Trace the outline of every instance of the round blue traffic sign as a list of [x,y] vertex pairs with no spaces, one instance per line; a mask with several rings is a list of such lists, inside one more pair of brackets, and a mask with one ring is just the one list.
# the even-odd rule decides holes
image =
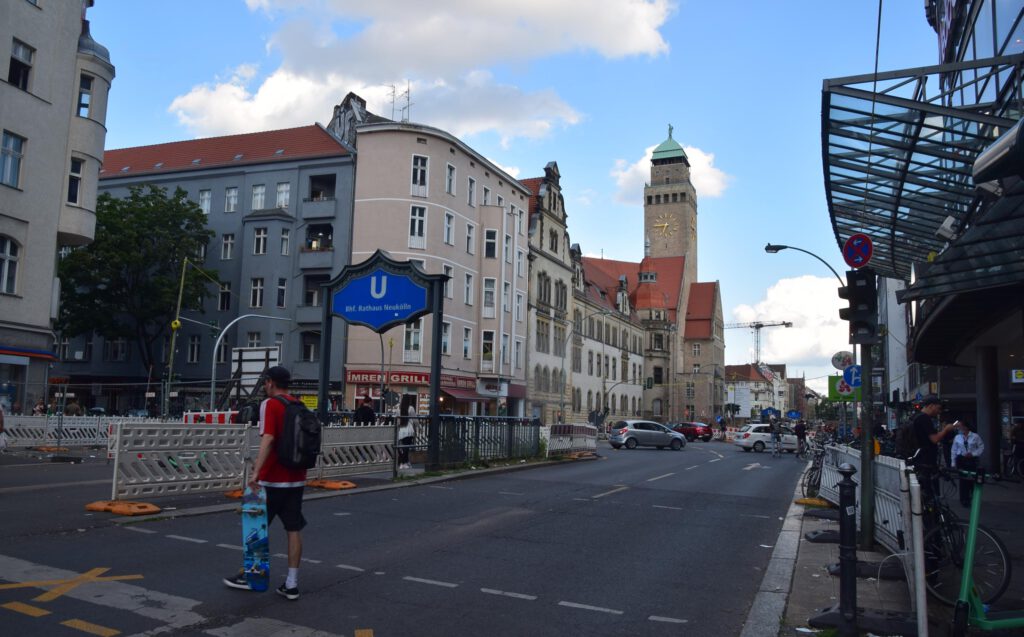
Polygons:
[[862,378],[861,380],[862,369],[860,365],[848,365],[843,371],[843,380],[849,385],[854,388],[862,386]]

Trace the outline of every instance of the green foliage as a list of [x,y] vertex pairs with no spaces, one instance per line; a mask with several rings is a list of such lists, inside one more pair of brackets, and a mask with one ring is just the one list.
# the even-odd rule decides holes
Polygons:
[[[188,200],[185,191],[179,188],[170,197],[164,188],[147,185],[131,187],[128,198],[118,199],[106,193],[99,196],[97,203],[95,241],[87,246],[73,251],[60,262],[58,270],[61,281],[61,311],[57,326],[65,335],[76,336],[94,331],[106,338],[122,337],[137,344],[143,371],[154,365],[153,345],[169,332],[169,325],[176,312],[184,259],[193,261],[214,234],[206,228],[206,217],[196,203]],[[185,268],[182,302],[187,307],[210,295],[217,272],[196,267]]]

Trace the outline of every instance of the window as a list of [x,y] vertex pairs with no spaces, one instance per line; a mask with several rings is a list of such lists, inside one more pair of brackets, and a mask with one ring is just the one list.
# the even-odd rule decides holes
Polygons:
[[288,208],[290,201],[290,183],[288,182],[277,183],[276,198],[276,207],[281,208]]
[[521,293],[516,293],[515,298],[515,302],[514,315],[516,321],[523,321],[523,302],[524,298]]
[[261,333],[257,331],[247,332],[247,347],[257,347],[261,346]]
[[443,265],[442,267],[444,276],[448,277],[444,284],[444,296],[449,299],[453,298],[453,288],[452,284],[453,272],[453,267],[448,265]]
[[277,308],[286,308],[287,288],[287,278],[278,278],[277,293]]
[[222,364],[228,362],[230,347],[228,341],[224,338],[219,344],[217,348],[216,355],[216,363]]
[[265,206],[265,185],[252,185],[252,193],[251,210],[263,210]]
[[550,352],[550,325],[547,321],[541,320],[538,316],[536,324],[536,351],[543,353],[547,353]]
[[475,254],[475,227],[471,225],[467,225],[466,234],[466,252],[470,254]]
[[264,279],[260,277],[258,278],[251,278],[250,307],[255,308],[261,308],[263,304],[263,293]]
[[692,355],[695,357],[699,357],[701,354],[701,344],[699,343],[693,343],[692,346]]
[[0,183],[15,187],[19,187],[20,177],[20,171],[26,139],[5,130],[3,134],[2,143],[0,147]]
[[565,328],[561,326],[555,326],[554,331],[554,354],[563,358],[565,354],[566,332]]
[[412,322],[405,325],[404,332],[403,358],[404,362],[421,362],[421,339],[423,318],[419,318]]
[[122,337],[104,340],[104,359],[108,361],[123,362],[128,360],[128,344],[126,338]]
[[523,358],[522,354],[523,346],[523,342],[521,339],[517,339],[514,344],[514,365],[516,369],[522,369]]
[[266,254],[267,248],[267,243],[268,229],[265,227],[258,227],[254,229],[254,238],[253,255],[261,255]]
[[451,323],[447,322],[442,322],[441,346],[442,354],[447,355],[451,354],[450,353]]
[[467,204],[472,207],[475,207],[476,203],[475,200],[476,184],[476,180],[469,176],[467,186]]
[[12,43],[11,55],[8,78],[8,83],[24,91],[28,91],[30,75],[35,50],[26,44],[15,38]]
[[504,208],[504,199],[501,195],[497,195],[497,206]]
[[411,187],[411,195],[426,197],[428,193],[427,186],[427,179],[428,157],[415,155],[413,157]]
[[512,243],[511,239],[511,235],[507,234],[506,233],[504,243],[504,259],[506,263],[511,264],[512,262],[512,251],[511,247]]
[[701,368],[700,364],[693,364],[692,371],[692,373],[696,374],[700,373]]
[[487,229],[485,232],[485,246],[484,257],[492,259],[496,257],[496,244],[497,230],[493,229]]
[[234,212],[237,210],[238,200],[238,187],[229,187],[225,189],[225,212]]
[[212,197],[212,192],[208,189],[199,190],[199,206],[203,213],[208,215],[210,213]]
[[306,362],[317,362],[319,359],[320,335],[313,332],[303,332],[301,336],[302,355],[302,360]]
[[524,263],[525,259],[523,250],[517,250],[516,255],[516,274],[520,277],[524,276]]
[[692,400],[695,398],[695,383],[691,382],[686,382],[685,387],[685,395],[687,399]]
[[454,244],[454,240],[453,236],[454,232],[454,215],[446,212],[444,216],[443,240],[445,244],[452,245]]
[[588,375],[593,376],[594,374],[594,360],[592,351],[588,351]]
[[94,78],[83,73],[80,77],[80,83],[77,110],[78,117],[88,117],[90,113],[91,97],[92,89]]
[[70,339],[66,336],[62,336],[56,343],[56,351],[55,353],[58,360],[65,361],[69,360],[70,348]]
[[0,293],[7,294],[15,294],[17,290],[17,268],[19,256],[19,245],[11,238],[0,234]]
[[495,304],[496,280],[493,278],[484,278],[483,285],[483,318],[495,318]]
[[486,206],[486,205],[490,205],[491,197],[491,189],[485,186],[482,191],[482,204]]
[[201,337],[198,335],[191,335],[189,338],[187,359],[187,363],[194,364],[199,362]]
[[551,230],[549,233],[549,250],[553,253],[557,254],[559,245],[558,238],[558,232],[555,230]]
[[290,249],[290,229],[281,229],[280,240],[280,247],[282,256],[288,256]]
[[511,285],[507,282],[503,282],[502,301],[502,311],[506,313],[510,311],[510,307]]
[[482,333],[482,353],[481,357],[483,361],[493,361],[494,331],[490,330],[484,330]]
[[507,365],[509,363],[510,349],[509,345],[510,341],[509,338],[509,334],[503,332],[501,343],[501,350],[500,354],[501,356],[500,360],[503,365]]
[[521,208],[518,212],[518,216],[517,231],[519,234],[523,234],[524,230],[524,212]]
[[463,358],[468,359],[472,358],[472,328],[463,328],[463,343],[462,347],[463,351]]
[[412,206],[410,210],[409,239],[409,247],[414,248],[425,248],[424,230],[426,213],[426,208],[421,206]]
[[228,260],[232,259],[233,253],[234,241],[235,241],[233,233],[229,233],[222,235],[222,241],[221,260]]
[[446,194],[455,195],[455,188],[456,170],[454,166],[450,164],[447,164],[445,188]]
[[84,161],[80,159],[72,158],[70,162],[69,179],[68,184],[67,203],[76,205],[80,203],[80,192]]
[[220,285],[218,310],[223,311],[229,311],[231,308],[231,282],[222,282]]
[[465,274],[464,295],[464,301],[466,305],[473,305],[473,274]]
[[653,369],[653,383],[656,385],[661,385],[663,382],[663,368],[659,366],[655,366]]

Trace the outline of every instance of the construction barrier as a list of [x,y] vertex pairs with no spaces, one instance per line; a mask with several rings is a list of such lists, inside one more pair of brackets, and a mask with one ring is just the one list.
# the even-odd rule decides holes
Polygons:
[[186,424],[232,424],[237,422],[238,410],[231,410],[229,411],[206,411],[188,412],[184,413],[182,422]]
[[161,423],[159,419],[131,417],[95,416],[73,416],[54,415],[50,416],[5,416],[5,429],[10,447],[102,447],[107,446],[109,437],[114,425],[119,422],[147,423]]
[[587,424],[557,424],[542,428],[542,436],[546,437],[547,443],[547,456],[560,456],[575,453],[596,451],[597,439],[597,427]]

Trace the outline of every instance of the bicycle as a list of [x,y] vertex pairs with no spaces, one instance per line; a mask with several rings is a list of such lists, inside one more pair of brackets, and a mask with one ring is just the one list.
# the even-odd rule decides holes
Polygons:
[[1003,457],[1003,467],[1002,478],[1014,481],[1020,481],[1024,476],[1024,457],[1018,451],[1018,447],[1017,443],[1012,443],[1008,449],[1004,448],[1002,455]]
[[797,460],[806,460],[807,454],[807,442],[805,438],[798,438],[797,444],[797,448],[794,455]]
[[813,448],[811,465],[804,474],[801,483],[801,491],[804,498],[817,496],[820,488],[822,471],[826,451],[824,445],[819,444]]
[[[962,473],[955,470],[938,469],[933,477],[922,475],[921,480],[931,480],[931,488],[922,489],[922,495],[931,492],[931,502],[925,502],[925,515],[930,516],[932,523],[923,538],[927,590],[935,598],[948,605],[953,605],[956,601],[966,561],[965,555],[969,555],[972,572],[973,586],[983,604],[990,604],[998,599],[1009,585],[1012,567],[1008,551],[995,533],[974,521],[974,540],[968,545],[970,523],[960,519],[946,503],[944,490],[935,480],[952,480],[952,476]],[[964,471],[965,475],[974,473]]]
[[[980,513],[983,487],[987,476],[982,472],[959,471],[960,476],[974,480],[970,513],[965,541],[965,555],[958,595],[956,599],[951,629],[951,634],[955,637],[962,637],[966,635],[968,626],[972,626],[984,631],[991,631],[1024,628],[1024,611],[1006,611],[989,613],[984,599],[979,593],[979,584],[975,579],[979,569],[975,563],[978,542],[981,537]],[[1005,578],[1010,579],[1008,570]]]

